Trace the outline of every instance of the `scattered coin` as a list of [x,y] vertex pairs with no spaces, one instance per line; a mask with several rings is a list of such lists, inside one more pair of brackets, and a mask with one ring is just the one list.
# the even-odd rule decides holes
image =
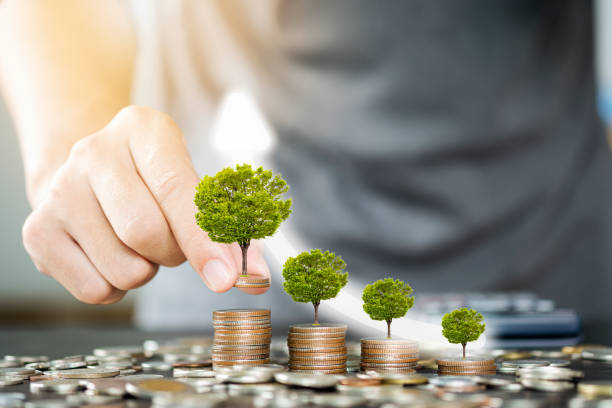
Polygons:
[[128,382],[126,386],[126,390],[128,393],[137,397],[151,398],[156,395],[166,393],[183,393],[192,392],[193,388],[188,384],[174,380],[162,378],[164,379],[152,379],[133,382]]
[[563,367],[547,366],[542,367],[526,368],[517,370],[517,376],[523,379],[551,380],[562,381],[571,381],[575,379],[581,378],[585,375],[582,372]]
[[570,382],[562,381],[554,381],[525,378],[526,379],[521,378],[520,383],[526,388],[535,390],[539,391],[550,392],[560,392],[574,389],[574,383]]
[[584,348],[581,353],[581,357],[582,359],[602,361],[612,361],[612,348]]
[[597,398],[612,398],[612,381],[608,380],[591,380],[587,381],[583,381],[578,384],[577,389],[579,393],[588,397]]
[[317,374],[305,373],[285,372],[275,373],[274,377],[277,382],[288,385],[311,388],[333,388],[341,377],[332,375]]
[[77,380],[60,379],[51,380],[36,382],[30,384],[30,391],[33,393],[49,392],[53,392],[59,394],[67,394],[76,392],[81,389],[86,388]]

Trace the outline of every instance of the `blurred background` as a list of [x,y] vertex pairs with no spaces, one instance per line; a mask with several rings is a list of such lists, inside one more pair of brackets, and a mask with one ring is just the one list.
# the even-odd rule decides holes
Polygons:
[[[59,325],[100,324],[118,325],[132,323],[135,290],[117,304],[105,306],[94,306],[81,303],[76,300],[62,287],[56,281],[37,272],[23,247],[21,240],[21,227],[29,212],[29,206],[25,196],[22,166],[18,144],[11,121],[0,99],[0,183],[2,187],[2,199],[3,207],[0,213],[0,256],[2,262],[2,271],[0,275],[0,324],[17,325]],[[598,0],[596,10],[597,66],[600,113],[605,120],[612,125],[612,1]]]

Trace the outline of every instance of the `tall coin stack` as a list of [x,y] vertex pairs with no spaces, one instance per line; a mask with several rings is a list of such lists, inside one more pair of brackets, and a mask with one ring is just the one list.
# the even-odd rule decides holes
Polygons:
[[212,358],[213,366],[254,365],[265,364],[269,363],[270,353],[271,332],[270,309],[228,309],[213,311],[213,317],[214,337],[212,349]]
[[471,357],[464,358],[460,357],[449,357],[447,358],[443,358],[436,360],[438,367],[438,374],[443,375],[477,375],[496,374],[496,367],[494,359]]
[[289,362],[289,368],[291,371],[329,374],[340,374],[346,372],[347,356],[347,350],[345,341],[347,325],[343,324],[301,324],[291,325],[288,334]]
[[381,338],[366,338],[361,340],[361,360],[360,367],[362,371],[390,372],[397,373],[405,373],[414,372],[417,366],[419,354],[418,344],[414,341],[397,339]]

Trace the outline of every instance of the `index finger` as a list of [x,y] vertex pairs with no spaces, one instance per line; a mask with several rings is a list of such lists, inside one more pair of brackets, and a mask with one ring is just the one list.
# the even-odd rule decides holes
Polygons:
[[193,201],[196,186],[199,179],[194,169],[181,131],[171,118],[167,115],[148,108],[131,107],[125,109],[117,115],[117,122],[129,132],[129,145],[132,157],[140,175],[159,205],[180,248],[193,267],[198,272],[209,287],[216,292],[226,291],[234,285],[239,272],[233,265],[231,250],[228,246],[214,243],[208,238],[207,234],[198,227],[195,221],[196,207]]

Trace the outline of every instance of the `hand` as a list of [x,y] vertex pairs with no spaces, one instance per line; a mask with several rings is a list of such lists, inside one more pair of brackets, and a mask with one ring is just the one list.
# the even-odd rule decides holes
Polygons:
[[[58,169],[48,189],[41,193],[43,198],[25,222],[23,229],[24,245],[39,270],[57,280],[78,299],[87,303],[112,303],[121,299],[128,290],[141,286],[154,277],[159,265],[175,266],[187,259],[212,291],[221,292],[231,289],[241,271],[241,253],[237,244],[228,245],[211,242],[195,221],[196,208],[193,202],[198,177],[193,168],[181,131],[168,115],[148,108],[128,107],[120,111],[107,126],[75,143],[65,163]],[[249,275],[269,276],[269,271],[258,247],[254,244],[248,252]],[[266,289],[247,289],[247,293],[261,293]]]

